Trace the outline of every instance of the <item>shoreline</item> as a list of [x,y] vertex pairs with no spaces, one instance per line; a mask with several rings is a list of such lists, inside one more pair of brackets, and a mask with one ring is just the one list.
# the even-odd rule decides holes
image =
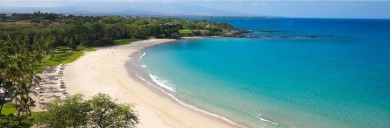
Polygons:
[[63,80],[67,85],[67,89],[70,94],[75,94],[80,93],[88,98],[100,92],[108,94],[114,99],[116,99],[121,103],[125,103],[132,104],[139,115],[141,123],[136,126],[140,128],[160,127],[158,128],[172,127],[187,128],[210,127],[229,128],[237,126],[216,118],[188,108],[174,101],[157,93],[143,84],[128,72],[126,65],[129,59],[133,60],[134,58],[128,58],[133,54],[143,50],[148,47],[165,43],[177,41],[173,39],[151,39],[149,40],[137,41],[127,45],[115,46],[100,48],[94,52],[88,52],[83,56],[74,62],[67,64],[64,73]]
[[[138,59],[127,62],[126,63],[126,67],[130,76],[138,82],[141,83],[149,89],[163,97],[164,97],[170,100],[175,103],[192,110],[196,112],[212,118],[218,121],[221,121],[225,123],[228,123],[233,126],[242,128],[243,127],[250,127],[244,124],[238,123],[229,118],[225,117],[227,116],[217,114],[212,111],[207,109],[200,106],[197,106],[192,104],[186,100],[181,99],[175,96],[175,91],[177,91],[173,88],[166,87],[152,78],[151,77],[149,73],[144,69],[143,65],[141,65],[140,61],[145,54],[145,50],[150,47],[146,48],[141,50],[130,55],[132,59],[133,58]],[[205,37],[197,37],[195,38],[182,38],[185,39],[191,40],[194,39],[201,39]]]

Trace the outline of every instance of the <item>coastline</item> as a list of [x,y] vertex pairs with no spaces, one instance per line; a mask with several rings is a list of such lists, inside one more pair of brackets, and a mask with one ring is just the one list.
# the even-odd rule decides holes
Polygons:
[[[250,127],[245,124],[239,123],[238,123],[229,118],[225,117],[227,116],[217,114],[213,112],[213,111],[203,107],[194,105],[189,101],[178,98],[175,93],[176,89],[171,87],[166,86],[166,85],[159,80],[158,81],[158,76],[155,76],[151,74],[145,70],[146,66],[141,64],[140,62],[141,62],[142,57],[146,55],[146,48],[129,55],[133,59],[125,63],[129,76],[138,82],[141,83],[152,91],[158,94],[162,97],[164,97],[170,100],[175,103],[187,108],[191,110],[206,116],[209,116],[214,119],[219,121],[223,121],[225,123],[229,123],[229,124],[234,126],[235,127]],[[181,38],[184,39],[190,40],[195,39],[201,39],[205,37],[197,37],[193,38],[189,37],[191,38]]]
[[88,98],[100,92],[108,94],[121,103],[125,103],[132,104],[139,115],[140,119],[140,123],[136,127],[143,128],[157,127],[162,128],[174,127],[183,128],[213,127],[224,128],[239,127],[237,126],[226,122],[221,119],[192,110],[167,97],[157,93],[143,84],[133,75],[129,74],[126,68],[125,63],[130,59],[129,56],[140,51],[145,48],[156,45],[176,41],[173,39],[151,39],[149,40],[137,41],[127,45],[115,46],[100,48],[94,52],[88,52],[83,56],[74,62],[66,65],[63,78],[64,81],[67,85],[67,91],[71,94],[81,93]]

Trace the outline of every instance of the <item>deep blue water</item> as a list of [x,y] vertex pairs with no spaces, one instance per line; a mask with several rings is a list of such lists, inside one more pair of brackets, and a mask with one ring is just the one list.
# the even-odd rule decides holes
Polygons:
[[[154,80],[167,87],[167,91],[187,103],[193,104],[197,107],[226,117],[239,123],[255,127],[284,127],[317,128],[385,128],[390,126],[390,20],[324,19],[257,18],[212,18],[207,20],[219,21],[232,23],[236,28],[252,30],[248,35],[287,36],[321,36],[317,38],[277,38],[257,39],[235,38],[208,38],[192,40],[181,40],[175,43],[164,44],[147,49],[141,63],[146,66],[146,71],[151,74]],[[264,30],[277,30],[278,32],[272,33],[260,32]]]

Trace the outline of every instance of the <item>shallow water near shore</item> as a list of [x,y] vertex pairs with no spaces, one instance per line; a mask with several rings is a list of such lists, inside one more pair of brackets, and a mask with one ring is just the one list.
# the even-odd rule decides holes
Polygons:
[[[322,128],[326,127],[341,128],[390,127],[390,65],[390,20],[303,19],[275,19],[253,18],[217,18],[212,20],[229,22],[238,28],[252,30],[252,35],[284,36],[321,35],[325,38],[277,38],[257,39],[235,38],[207,38],[191,40],[181,40],[175,43],[167,43],[146,49],[141,55],[140,67],[149,81],[156,83],[162,89],[177,98],[210,112],[224,116],[239,123],[248,125],[252,127],[283,127]],[[262,31],[272,29],[278,32],[270,33]]]

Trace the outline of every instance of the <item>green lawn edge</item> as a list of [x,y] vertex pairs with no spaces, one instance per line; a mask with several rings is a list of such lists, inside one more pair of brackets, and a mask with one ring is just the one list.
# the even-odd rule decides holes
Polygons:
[[114,45],[123,45],[130,44],[130,43],[135,41],[139,41],[141,39],[117,39],[119,40],[115,40],[113,41]]
[[5,103],[1,112],[3,115],[15,114],[16,112],[15,106],[14,105],[16,104],[12,103],[6,103],[6,105]]
[[179,33],[182,34],[192,34],[192,31],[189,29],[182,29],[184,30],[179,30]]

